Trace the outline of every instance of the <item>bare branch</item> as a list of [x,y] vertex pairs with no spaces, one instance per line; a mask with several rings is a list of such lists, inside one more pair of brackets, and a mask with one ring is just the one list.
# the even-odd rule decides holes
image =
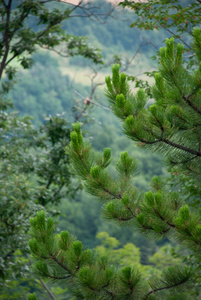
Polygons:
[[123,69],[120,71],[124,72],[128,69],[131,64],[136,57],[140,50],[142,46],[142,43],[144,42],[141,42],[138,47],[134,54],[133,55],[127,62],[127,63]]
[[103,109],[110,111],[111,111],[110,108],[104,106],[96,103],[92,101],[88,98],[84,97],[78,92],[75,90],[73,91],[78,95],[84,100],[86,100],[86,101],[95,105],[102,108]]
[[52,300],[56,300],[56,299],[48,287],[42,279],[39,279],[42,285],[45,289],[49,295]]
[[169,28],[163,27],[163,28],[174,36],[175,36],[180,40],[190,49],[191,49],[191,46],[187,44],[184,40],[185,39],[183,39],[179,36],[176,34],[171,30]]

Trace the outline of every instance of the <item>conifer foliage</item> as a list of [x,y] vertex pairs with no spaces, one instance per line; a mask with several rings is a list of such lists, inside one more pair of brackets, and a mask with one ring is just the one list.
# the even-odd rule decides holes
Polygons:
[[[51,218],[45,219],[45,212],[38,212],[36,217],[31,219],[31,230],[33,237],[29,243],[31,251],[36,260],[35,269],[39,275],[55,281],[59,280],[69,284],[75,299],[175,299],[179,290],[180,299],[196,299],[200,294],[201,230],[201,211],[185,202],[181,193],[171,189],[165,184],[166,180],[156,177],[152,179],[152,190],[141,194],[134,186],[135,173],[137,168],[137,162],[125,152],[121,153],[120,157],[116,164],[116,174],[115,178],[109,175],[107,168],[111,161],[111,152],[108,147],[104,150],[102,155],[96,154],[88,143],[83,140],[80,123],[75,123],[71,135],[71,142],[66,148],[74,171],[84,182],[86,190],[91,194],[96,196],[103,204],[102,212],[107,219],[112,220],[121,225],[125,224],[153,238],[162,238],[166,237],[178,240],[191,254],[194,263],[169,268],[165,270],[159,283],[152,278],[145,281],[137,270],[128,266],[118,269],[110,264],[105,257],[98,257],[93,251],[85,249],[81,242],[72,237],[68,232],[54,233],[54,223]],[[201,178],[201,52],[201,29],[194,29],[194,42],[192,46],[198,61],[198,67],[190,71],[186,69],[182,59],[183,45],[179,44],[175,45],[173,38],[166,40],[166,47],[160,49],[160,58],[153,88],[154,102],[150,107],[147,102],[147,96],[141,88],[135,95],[131,92],[125,73],[119,74],[119,64],[112,67],[112,78],[106,77],[106,94],[113,112],[122,121],[124,133],[142,147],[163,152],[170,170],[173,168],[191,178],[198,190]],[[197,286],[196,294],[191,294]]]

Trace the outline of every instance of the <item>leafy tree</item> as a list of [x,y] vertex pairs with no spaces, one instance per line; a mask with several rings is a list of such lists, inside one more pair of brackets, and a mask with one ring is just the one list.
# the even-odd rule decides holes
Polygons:
[[1,183],[0,226],[1,230],[0,234],[0,238],[2,246],[0,251],[1,259],[0,273],[2,278],[6,279],[14,277],[20,277],[28,271],[29,261],[21,260],[22,255],[28,258],[27,245],[27,233],[29,225],[29,217],[33,215],[37,210],[45,207],[50,210],[54,216],[58,214],[56,206],[64,196],[74,194],[79,187],[71,184],[72,177],[67,168],[69,160],[64,151],[64,146],[69,142],[70,126],[66,120],[61,116],[53,117],[49,118],[43,126],[38,130],[34,129],[28,117],[22,119],[17,118],[15,114],[1,111],[2,120],[1,125],[1,140],[0,154],[1,162],[0,166],[1,174]]
[[178,266],[182,263],[182,259],[178,257],[174,257],[175,254],[174,249],[170,244],[163,246],[156,251],[149,259],[149,264],[145,265],[141,264],[141,255],[140,248],[136,247],[133,243],[128,243],[122,247],[119,242],[116,238],[112,237],[106,232],[101,232],[97,234],[97,238],[101,241],[101,245],[96,246],[95,250],[99,256],[107,256],[110,261],[117,266],[123,267],[129,265],[134,268],[139,270],[142,274],[143,278],[147,279],[148,278],[154,275],[160,277],[162,273],[163,268],[169,266],[178,265]]
[[[97,49],[88,46],[84,37],[77,37],[65,32],[61,26],[62,21],[70,18],[74,13],[75,9],[81,5],[70,5],[66,2],[65,8],[60,6],[59,8],[51,5],[51,0],[44,1],[25,1],[1,0],[0,3],[1,26],[0,47],[0,79],[6,73],[9,80],[3,83],[3,92],[6,92],[10,88],[11,80],[13,79],[17,69],[11,63],[16,59],[19,64],[24,68],[29,68],[32,64],[32,58],[29,56],[39,47],[50,49],[54,49],[64,43],[65,45],[65,50],[63,54],[73,56],[78,54],[91,59],[96,63],[102,63],[101,56]],[[89,16],[93,13],[93,9],[82,7],[89,12]],[[60,50],[58,51],[62,54]]]
[[[56,51],[66,56],[80,55],[96,63],[103,63],[99,50],[88,45],[85,37],[74,36],[62,30],[62,22],[71,17],[75,17],[75,12],[77,8],[89,13],[85,17],[95,16],[92,4],[75,5],[66,3],[54,3],[50,0],[46,1],[24,1],[0,0],[0,9],[1,22],[0,31],[0,78],[1,82],[0,101],[0,128],[1,132],[0,141],[0,169],[1,173],[0,180],[1,189],[0,220],[0,242],[2,246],[0,250],[1,257],[0,262],[1,292],[4,286],[9,286],[13,278],[23,278],[28,274],[30,265],[27,244],[28,219],[35,214],[34,212],[41,208],[51,211],[51,215],[58,215],[56,207],[62,197],[74,195],[80,186],[71,183],[72,176],[68,170],[69,159],[64,153],[64,146],[68,143],[71,126],[62,115],[54,117],[50,117],[40,129],[35,129],[30,117],[19,118],[8,100],[8,93],[15,82],[15,74],[19,65],[25,69],[30,68],[32,64],[32,55],[39,47]],[[64,54],[60,52],[63,46],[65,46]]]
[[[44,278],[48,278],[53,281],[62,281],[69,284],[75,299],[196,299],[200,298],[200,278],[201,216],[199,208],[192,206],[190,200],[186,203],[182,194],[168,186],[165,178],[153,177],[152,182],[152,190],[145,193],[139,192],[133,185],[137,164],[135,160],[129,156],[127,152],[122,152],[119,159],[116,163],[116,175],[114,179],[106,170],[111,161],[111,152],[109,148],[104,149],[103,155],[96,154],[88,143],[83,140],[80,123],[75,123],[72,131],[70,144],[66,149],[71,161],[74,173],[84,181],[86,190],[91,194],[99,198],[103,206],[102,212],[107,219],[112,220],[121,225],[127,225],[153,238],[162,238],[167,237],[175,239],[181,243],[191,253],[190,258],[186,258],[187,263],[180,266],[176,265],[163,270],[161,280],[157,281],[152,278],[146,282],[139,271],[129,266],[118,268],[108,262],[107,257],[99,257],[93,251],[85,249],[81,242],[77,240],[65,230],[59,234],[54,233],[55,224],[52,218],[46,218],[43,211],[37,213],[36,217],[31,219],[31,233],[33,237],[29,243],[32,254],[36,259],[35,271]],[[166,40],[166,47],[160,49],[160,57],[154,85],[152,89],[155,101],[151,106],[147,106],[147,95],[141,88],[134,96],[128,84],[127,77],[124,73],[119,74],[119,65],[114,65],[112,69],[112,78],[106,77],[107,90],[106,94],[113,112],[123,122],[123,132],[140,146],[164,153],[170,172],[173,168],[178,172],[183,172],[187,178],[191,177],[194,185],[199,191],[200,187],[201,167],[200,137],[201,129],[201,113],[200,109],[201,101],[201,31],[198,27],[193,32],[194,40],[192,47],[197,58],[197,67],[190,70],[186,69],[183,59],[184,46],[180,44],[175,45],[173,38]]]
[[129,1],[125,0],[120,3],[121,6],[129,8],[133,10],[137,18],[131,25],[131,27],[136,27],[141,29],[150,30],[158,30],[163,29],[170,35],[176,39],[180,40],[184,45],[187,51],[192,50],[191,43],[193,34],[193,30],[194,26],[199,26],[201,18],[200,16],[201,10],[201,0],[182,0],[162,1],[158,0],[142,1]]

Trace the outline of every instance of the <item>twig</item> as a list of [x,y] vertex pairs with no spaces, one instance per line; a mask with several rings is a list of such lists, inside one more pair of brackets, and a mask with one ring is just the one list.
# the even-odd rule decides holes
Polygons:
[[[87,102],[91,103],[99,107],[100,107],[105,110],[111,111],[110,108],[104,106],[96,103],[87,98]],[[86,100],[86,97],[83,97],[80,93],[75,90],[73,91],[83,99]]]
[[56,299],[48,287],[42,279],[39,279],[42,285],[45,289],[49,295],[52,300],[56,300]]

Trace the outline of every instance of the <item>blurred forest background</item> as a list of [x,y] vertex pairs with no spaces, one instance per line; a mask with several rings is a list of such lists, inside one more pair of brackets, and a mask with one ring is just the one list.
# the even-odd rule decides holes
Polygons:
[[[149,182],[154,175],[165,175],[166,173],[162,157],[138,148],[121,133],[121,125],[107,107],[104,94],[104,77],[111,73],[111,64],[118,62],[126,73],[138,80],[147,80],[151,83],[151,79],[143,73],[155,70],[155,62],[153,57],[168,34],[162,31],[143,31],[129,26],[135,19],[134,13],[116,6],[111,16],[106,16],[112,8],[112,4],[103,0],[95,2],[97,7],[101,5],[101,13],[105,14],[101,21],[82,17],[70,18],[62,23],[62,28],[68,33],[75,36],[87,36],[87,43],[92,47],[99,48],[102,52],[104,64],[96,65],[92,61],[81,56],[69,57],[62,57],[57,52],[39,48],[33,55],[34,65],[28,69],[20,69],[16,77],[14,87],[9,92],[8,97],[12,102],[15,108],[10,108],[9,113],[13,116],[25,117],[27,115],[31,117],[30,124],[33,137],[37,131],[41,135],[36,138],[38,155],[33,146],[26,158],[24,150],[24,161],[17,161],[22,164],[22,174],[26,173],[25,166],[31,170],[30,164],[32,159],[32,167],[38,162],[37,176],[32,173],[27,184],[31,185],[32,191],[39,186],[41,191],[45,184],[47,189],[51,183],[53,188],[39,196],[33,196],[33,202],[42,205],[47,202],[46,209],[57,218],[58,231],[67,230],[89,247],[96,248],[99,253],[106,253],[122,265],[133,262],[145,270],[148,277],[155,267],[159,272],[166,265],[180,262],[171,257],[171,246],[168,240],[160,241],[156,243],[140,236],[135,232],[131,232],[129,228],[120,228],[116,225],[106,221],[101,217],[100,205],[90,196],[83,191],[81,182],[77,179],[71,177],[71,182],[60,186],[58,199],[55,191],[55,201],[46,201],[47,197],[52,197],[56,183],[50,181],[48,186],[44,165],[49,172],[54,166],[47,163],[48,156],[52,153],[46,144],[51,144],[54,151],[60,151],[68,141],[68,138],[59,137],[60,144],[50,139],[44,140],[51,132],[51,124],[56,124],[63,135],[73,128],[71,124],[78,120],[82,122],[85,136],[97,151],[110,146],[114,156],[119,156],[121,151],[127,151],[138,160],[138,172],[136,176],[135,184],[139,189],[144,191],[149,190]],[[42,286],[40,281],[32,281],[24,268],[23,272],[17,275],[10,271],[7,276],[7,285],[1,286],[0,299],[26,299],[26,293],[36,291],[40,299],[47,299],[46,291]],[[67,299],[65,287],[54,287],[50,290],[56,295],[56,299]],[[22,265],[27,261],[20,248],[14,251],[15,263],[20,261]],[[53,10],[58,4],[60,9],[67,6],[61,3],[50,3]],[[13,66],[20,67],[18,62],[14,59]],[[77,8],[76,15],[82,14]]]

